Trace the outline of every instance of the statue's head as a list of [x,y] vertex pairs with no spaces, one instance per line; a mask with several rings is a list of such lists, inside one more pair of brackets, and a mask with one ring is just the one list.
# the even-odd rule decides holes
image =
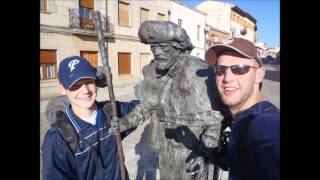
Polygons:
[[190,39],[185,30],[180,27],[176,24],[168,21],[146,21],[140,26],[139,33],[139,37],[141,42],[147,44],[151,44],[151,49],[154,55],[155,68],[161,70],[165,70],[170,68],[176,61],[178,57],[181,52],[190,51],[194,48],[190,40]]

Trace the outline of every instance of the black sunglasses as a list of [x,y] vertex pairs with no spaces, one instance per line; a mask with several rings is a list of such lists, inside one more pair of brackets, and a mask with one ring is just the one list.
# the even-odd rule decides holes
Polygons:
[[221,65],[217,65],[216,68],[216,75],[220,76],[224,74],[225,74],[226,71],[229,67],[231,71],[231,72],[236,75],[242,75],[248,73],[250,68],[258,68],[260,67],[255,67],[244,64],[236,64],[234,65],[229,66]]

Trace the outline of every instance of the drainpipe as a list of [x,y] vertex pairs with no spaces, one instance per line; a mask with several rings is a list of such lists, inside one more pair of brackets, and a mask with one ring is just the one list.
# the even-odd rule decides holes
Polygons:
[[105,12],[107,18],[108,16],[108,0],[106,0],[106,11]]

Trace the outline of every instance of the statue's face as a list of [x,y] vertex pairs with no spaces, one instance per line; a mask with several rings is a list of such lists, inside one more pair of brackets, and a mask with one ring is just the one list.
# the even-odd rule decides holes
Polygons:
[[158,43],[156,44],[151,44],[151,51],[153,52],[154,56],[154,58],[155,68],[161,70],[165,70],[170,68],[176,61],[180,53],[180,51],[174,47],[169,43]]

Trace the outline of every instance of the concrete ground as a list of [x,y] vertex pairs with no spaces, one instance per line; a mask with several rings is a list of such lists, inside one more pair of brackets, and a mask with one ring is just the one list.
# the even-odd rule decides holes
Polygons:
[[271,102],[277,107],[280,109],[280,66],[278,65],[265,65],[266,73],[263,81],[262,92],[263,99]]
[[[148,146],[146,142],[147,133],[149,125],[149,121],[147,121],[141,125],[133,132],[129,136],[124,139],[122,143],[124,152],[125,160],[125,164],[129,173],[130,179],[140,179],[157,180],[161,178],[159,178],[158,161],[158,154],[151,151]],[[266,70],[266,74],[265,78],[263,82],[262,94],[264,99],[272,102],[276,106],[280,108],[280,66],[265,66]],[[135,97],[133,91],[133,86],[135,85],[131,85],[127,87],[121,87],[115,88],[115,95],[117,100],[122,101],[128,101],[136,98]],[[40,127],[40,141],[42,145],[42,143],[45,133],[49,127],[48,121],[46,119],[43,112],[45,107],[48,102],[46,100],[41,102]],[[226,180],[228,176],[228,172],[223,171],[221,175],[221,180]],[[103,92],[100,92],[98,99],[103,100],[104,93],[108,92],[104,90]],[[212,177],[210,173],[210,177]]]

